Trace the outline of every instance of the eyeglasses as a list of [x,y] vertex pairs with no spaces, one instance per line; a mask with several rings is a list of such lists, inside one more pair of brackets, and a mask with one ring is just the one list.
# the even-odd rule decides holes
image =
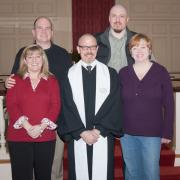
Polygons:
[[84,51],[90,50],[89,49],[93,51],[97,49],[97,45],[91,46],[83,46],[77,45]]

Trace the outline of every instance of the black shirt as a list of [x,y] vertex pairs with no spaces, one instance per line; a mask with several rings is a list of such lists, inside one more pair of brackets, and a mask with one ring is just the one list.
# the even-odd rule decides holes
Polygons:
[[[63,79],[66,74],[67,71],[72,64],[71,58],[70,57],[67,51],[63,48],[52,43],[51,47],[47,49],[45,49],[45,53],[46,53],[48,59],[49,67],[50,72],[54,74],[56,78],[60,81]],[[20,49],[16,56],[15,60],[11,73],[16,73],[18,71],[19,67],[20,58],[22,53],[25,48],[26,47],[24,47]]]

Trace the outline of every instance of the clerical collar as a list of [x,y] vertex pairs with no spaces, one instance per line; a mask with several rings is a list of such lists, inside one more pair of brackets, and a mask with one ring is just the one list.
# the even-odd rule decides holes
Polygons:
[[92,63],[88,64],[83,61],[82,61],[81,65],[86,69],[87,69],[87,66],[92,66],[91,70],[93,70],[93,69],[96,65],[96,61],[98,60],[94,60]]

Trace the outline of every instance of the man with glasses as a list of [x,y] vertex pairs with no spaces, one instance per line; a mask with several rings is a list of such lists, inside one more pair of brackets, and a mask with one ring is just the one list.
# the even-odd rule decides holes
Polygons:
[[81,57],[81,60],[69,69],[67,77],[63,82],[62,88],[63,102],[63,110],[62,119],[58,123],[58,131],[62,138],[67,142],[68,148],[69,180],[110,180],[114,179],[114,164],[113,160],[114,152],[114,138],[122,136],[121,111],[121,103],[119,90],[117,72],[113,69],[108,67],[96,59],[95,60],[98,48],[95,37],[90,34],[85,34],[79,38],[77,50]]
[[[32,31],[33,38],[35,43],[39,45],[44,49],[46,54],[48,58],[48,60],[50,72],[54,74],[60,83],[62,83],[62,81],[65,75],[67,70],[68,70],[72,63],[68,53],[66,50],[61,47],[58,46],[52,42],[53,32],[53,25],[50,19],[46,17],[39,17],[34,21],[34,25]],[[62,141],[60,140],[58,136],[57,137],[57,138],[55,150],[55,154],[53,163],[51,179],[54,180],[63,180],[63,159],[64,145]],[[20,58],[24,48],[21,48],[17,54],[16,57],[15,62],[12,69],[12,74],[11,76],[7,78],[6,83],[5,81],[6,88],[13,88],[16,82],[13,78],[14,73],[18,72],[19,66]]]

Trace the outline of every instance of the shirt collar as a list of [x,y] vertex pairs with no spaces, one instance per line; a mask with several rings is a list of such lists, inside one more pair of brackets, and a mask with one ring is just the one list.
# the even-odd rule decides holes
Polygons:
[[114,34],[113,30],[111,29],[110,28],[109,35],[110,36],[113,38],[117,39],[121,39],[125,37],[126,35],[127,37],[127,33],[126,28],[120,33],[119,32],[119,37],[116,37]]
[[[30,74],[27,72],[26,72],[23,78],[24,79],[25,79],[29,77],[30,79]],[[46,77],[48,76],[46,76],[41,73],[40,76],[40,78],[43,78],[45,80],[49,79]]]
[[97,60],[95,59],[92,63],[88,64],[83,61],[82,61],[81,65],[86,69],[87,69],[87,66],[92,66],[91,70],[92,69],[93,71],[93,69],[96,65],[97,64]]

